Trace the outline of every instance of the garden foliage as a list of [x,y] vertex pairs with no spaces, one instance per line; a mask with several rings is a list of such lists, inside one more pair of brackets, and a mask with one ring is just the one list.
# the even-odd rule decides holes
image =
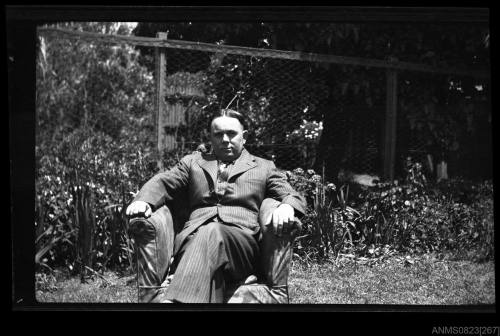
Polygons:
[[307,259],[322,260],[342,255],[374,257],[393,251],[415,254],[430,253],[450,253],[457,258],[476,260],[486,260],[494,258],[493,186],[491,181],[476,183],[459,178],[437,183],[428,181],[422,170],[422,164],[408,158],[406,165],[406,176],[404,180],[387,183],[382,183],[370,188],[361,188],[347,184],[338,187],[325,181],[311,169],[306,172],[300,168],[288,173],[288,177],[293,186],[305,194],[308,201],[308,211],[303,220],[303,233],[297,238],[296,253]]
[[[55,36],[40,35],[37,63],[37,98],[36,159],[36,261],[38,265],[49,267],[66,266],[71,270],[95,269],[99,270],[109,267],[131,267],[133,250],[125,230],[124,207],[144,182],[155,173],[156,165],[154,134],[154,122],[152,115],[154,84],[152,74],[137,62],[138,52],[128,45],[112,46],[69,39],[60,39]],[[126,33],[128,27],[118,24],[73,23],[64,28],[111,33]]]

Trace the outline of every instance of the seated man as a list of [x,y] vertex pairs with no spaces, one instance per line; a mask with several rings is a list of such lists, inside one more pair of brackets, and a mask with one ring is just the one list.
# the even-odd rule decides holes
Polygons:
[[126,211],[127,216],[139,216],[150,217],[153,211],[172,198],[176,191],[182,188],[186,188],[189,200],[190,218],[175,238],[173,250],[174,256],[175,274],[166,292],[166,298],[173,302],[200,303],[223,303],[225,289],[227,284],[245,280],[250,274],[255,274],[259,256],[260,227],[258,223],[258,214],[261,203],[266,198],[272,198],[280,202],[279,206],[274,210],[267,220],[267,224],[272,224],[275,233],[279,235],[293,223],[296,217],[301,217],[305,212],[305,199],[290,186],[285,176],[277,171],[273,162],[251,155],[244,147],[247,136],[246,125],[242,114],[233,110],[223,110],[221,115],[213,119],[210,125],[210,137],[212,148],[210,153],[196,153],[184,156],[175,167],[152,178],[144,185]]

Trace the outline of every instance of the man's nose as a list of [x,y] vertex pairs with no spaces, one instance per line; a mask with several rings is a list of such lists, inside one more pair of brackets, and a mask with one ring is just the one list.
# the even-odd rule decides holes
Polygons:
[[222,141],[225,142],[229,142],[230,140],[228,135],[227,134],[223,134]]

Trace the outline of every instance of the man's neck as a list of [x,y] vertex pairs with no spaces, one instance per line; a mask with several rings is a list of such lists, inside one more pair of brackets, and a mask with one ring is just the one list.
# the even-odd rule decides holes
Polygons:
[[220,163],[218,164],[222,163],[226,164],[226,165],[234,163],[236,160],[237,159],[231,160],[226,160],[218,159],[216,160]]

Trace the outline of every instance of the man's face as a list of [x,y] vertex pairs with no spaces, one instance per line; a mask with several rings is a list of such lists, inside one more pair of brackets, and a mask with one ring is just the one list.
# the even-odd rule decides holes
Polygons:
[[211,133],[210,137],[213,150],[215,155],[219,160],[228,161],[232,161],[238,158],[243,150],[243,146],[246,142],[247,132],[240,123],[238,119],[230,117],[223,116],[215,118],[211,125]]

